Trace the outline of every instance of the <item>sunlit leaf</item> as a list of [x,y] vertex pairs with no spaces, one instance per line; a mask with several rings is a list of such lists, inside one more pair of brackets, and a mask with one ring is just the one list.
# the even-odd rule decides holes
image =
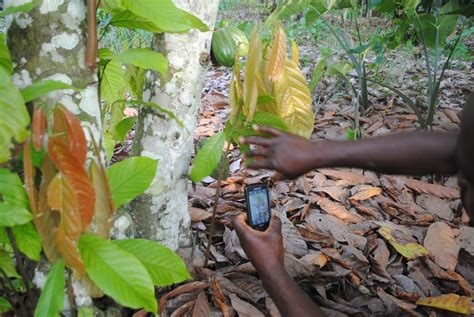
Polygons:
[[143,265],[148,272],[154,284],[161,287],[178,283],[191,278],[188,272],[186,265],[180,257],[175,254],[172,250],[154,241],[141,239],[127,239],[123,240],[117,240],[113,241],[116,245],[135,256]]
[[453,312],[463,314],[469,315],[473,313],[472,308],[472,297],[460,296],[456,294],[445,294],[435,297],[427,297],[419,299],[416,303],[418,305],[436,308]]
[[111,242],[91,234],[84,234],[79,241],[79,249],[86,268],[86,272],[93,282],[103,291],[117,302],[122,305],[133,308],[144,308],[150,312],[157,312],[157,301],[155,297],[153,283],[148,273],[141,263],[131,254],[125,251]]
[[55,262],[47,276],[45,284],[43,288],[35,310],[35,317],[48,316],[59,316],[64,304],[65,294],[65,269],[64,262],[62,259]]
[[307,138],[311,136],[314,126],[314,113],[311,106],[312,102],[311,95],[304,76],[294,61],[287,59],[284,74],[275,83],[275,92],[277,107],[277,113],[279,116],[287,126],[290,132],[294,133]]
[[394,247],[396,251],[406,258],[410,260],[418,257],[428,255],[429,251],[425,248],[417,243],[394,237],[391,229],[389,228],[383,227],[379,229],[379,233]]
[[242,82],[240,74],[240,62],[236,61],[234,65],[233,70],[231,76],[230,88],[229,97],[229,103],[231,107],[231,113],[230,122],[233,122],[241,110],[241,107],[243,103],[243,91]]
[[225,135],[222,131],[208,138],[202,148],[198,151],[195,157],[191,170],[191,178],[194,182],[198,182],[205,177],[210,175],[214,171],[218,165],[221,159],[225,140]]
[[6,162],[10,156],[10,149],[12,145],[12,138],[18,143],[21,143],[25,141],[29,133],[26,128],[31,121],[21,94],[12,81],[11,76],[4,68],[0,68],[0,92],[1,90],[0,99],[0,150],[0,163]]
[[292,38],[291,41],[291,57],[293,61],[297,63],[298,66],[300,66],[299,56],[299,52],[298,47],[296,43]]
[[70,152],[75,159],[82,165],[85,163],[87,155],[87,143],[84,132],[81,126],[80,122],[75,115],[70,112],[63,107],[57,107],[54,111],[54,120],[53,131],[55,134],[55,138],[63,140],[65,144],[67,144]]
[[166,58],[160,53],[153,51],[149,49],[141,48],[136,48],[124,51],[114,56],[114,60],[115,59],[125,64],[131,64],[140,68],[154,70],[160,72],[164,76],[166,76],[168,67],[168,62]]
[[67,89],[78,90],[78,89],[70,85],[60,81],[52,80],[41,80],[43,81],[38,81],[20,90],[23,96],[25,102],[31,101],[50,92],[60,90]]
[[115,141],[114,137],[111,133],[107,133],[107,132],[103,134],[103,144],[107,161],[109,161],[112,159],[114,152],[116,142]]
[[74,269],[82,275],[84,268],[77,249],[77,244],[83,228],[79,211],[78,201],[71,185],[64,176],[58,174],[51,182],[48,189],[48,202],[52,210],[58,211],[60,214],[60,222],[55,236],[56,244],[60,254],[64,257],[66,264]]
[[129,202],[144,192],[150,185],[154,178],[158,164],[158,161],[147,157],[132,157],[112,165],[107,172],[114,202],[116,207],[118,208],[124,204]]
[[117,13],[113,14],[110,24],[117,27],[123,27],[131,29],[140,29],[155,33],[163,32],[156,24],[155,24],[148,19],[135,14],[128,10],[124,10]]
[[274,35],[274,38],[268,65],[268,75],[270,80],[274,81],[280,78],[283,74],[285,67],[287,49],[286,44],[286,36],[281,22],[276,24]]
[[16,278],[20,279],[21,278],[16,271],[15,265],[14,265],[12,257],[12,254],[2,249],[0,249],[0,267],[6,275],[7,277]]
[[0,168],[0,194],[3,200],[3,202],[7,203],[28,209],[29,205],[28,198],[20,178],[18,175],[13,173],[6,169]]
[[176,33],[183,33],[188,31],[193,28],[197,28],[202,31],[206,31],[208,30],[204,23],[197,18],[182,10],[176,7],[174,3],[170,0],[162,0],[158,1],[152,0],[122,0],[122,5],[132,13],[136,15],[147,19],[157,26],[161,32]]
[[262,42],[258,33],[257,25],[253,32],[252,38],[249,45],[249,52],[248,59],[246,67],[245,76],[244,93],[244,101],[243,114],[246,115],[248,121],[252,120],[254,114],[256,110],[257,101],[258,95],[258,87],[257,78],[259,74],[260,67],[263,58],[262,53],[263,49]]
[[13,72],[13,68],[12,63],[10,52],[8,47],[4,36],[0,33],[0,68],[4,68],[6,72],[10,74]]
[[107,64],[102,70],[101,74],[100,91],[100,96],[107,104],[111,104],[115,101],[123,98],[125,94],[125,88],[126,86],[122,69],[122,66],[120,62],[116,60],[110,60]]
[[0,227],[8,227],[25,224],[33,219],[33,216],[27,209],[7,203],[0,203]]
[[80,217],[81,217],[83,229],[86,230],[91,223],[94,211],[95,197],[94,189],[83,164],[73,155],[69,149],[70,147],[61,139],[55,136],[50,138],[48,142],[48,152],[56,167],[60,170],[72,187],[75,193],[79,207]]
[[94,160],[91,164],[90,171],[92,181],[96,192],[95,215],[94,219],[95,231],[98,235],[104,238],[108,238],[112,222],[112,217],[115,212],[115,206],[112,197],[112,193],[105,168]]

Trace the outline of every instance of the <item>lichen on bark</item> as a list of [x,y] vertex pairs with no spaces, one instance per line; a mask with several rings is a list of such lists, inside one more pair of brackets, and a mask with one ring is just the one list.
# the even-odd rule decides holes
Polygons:
[[[165,79],[156,73],[151,80],[150,94],[152,101],[173,112],[184,123],[185,128],[180,127],[174,120],[165,117],[160,113],[152,109],[145,109],[139,121],[137,135],[137,143],[134,149],[135,153],[159,160],[157,173],[152,184],[145,194],[131,204],[130,208],[137,236],[157,240],[175,250],[190,245],[190,220],[187,209],[188,170],[192,151],[193,139],[201,96],[203,78],[207,67],[212,36],[212,32],[201,32],[194,29],[184,34],[164,34],[155,37],[154,46],[155,50],[165,53],[169,61],[169,71]],[[217,13],[219,0],[197,1],[175,0],[177,6],[199,17],[204,23],[213,28]]]

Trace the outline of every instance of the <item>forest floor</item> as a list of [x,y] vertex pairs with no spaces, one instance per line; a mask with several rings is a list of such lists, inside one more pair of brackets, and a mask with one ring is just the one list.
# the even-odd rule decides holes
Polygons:
[[[287,271],[321,308],[329,316],[446,316],[446,312],[438,311],[415,304],[419,298],[455,293],[466,296],[474,296],[474,228],[467,226],[468,218],[461,204],[456,176],[428,175],[422,178],[380,174],[360,169],[328,168],[312,171],[296,180],[276,180],[272,171],[247,169],[238,148],[234,148],[229,156],[230,176],[225,180],[217,211],[217,225],[211,248],[210,265],[204,269],[203,264],[217,181],[209,177],[195,187],[189,184],[189,208],[195,240],[192,269],[195,280],[162,294],[160,304],[161,316],[279,316],[276,306],[268,296],[253,266],[249,263],[229,222],[231,218],[245,209],[244,185],[260,182],[270,182],[272,209],[282,220]],[[325,78],[318,86],[313,97],[316,113],[312,140],[345,139],[345,130],[353,125],[353,105],[351,92],[334,78]],[[361,118],[362,138],[394,133],[412,131],[419,128],[415,114],[399,99],[384,89],[370,86],[370,105]],[[440,100],[434,122],[434,130],[455,131],[459,128],[459,113],[474,80],[473,63],[456,59],[441,86]],[[228,101],[230,69],[210,67],[206,78],[195,142],[222,130],[230,112]],[[401,49],[386,55],[387,63],[382,68],[403,91],[414,97],[419,97],[425,71],[423,63],[408,50]],[[303,38],[299,40],[303,72],[308,73],[315,65],[321,48]],[[409,259],[399,253],[417,250],[417,245],[426,247],[431,255]],[[336,53],[335,59],[344,57]]]

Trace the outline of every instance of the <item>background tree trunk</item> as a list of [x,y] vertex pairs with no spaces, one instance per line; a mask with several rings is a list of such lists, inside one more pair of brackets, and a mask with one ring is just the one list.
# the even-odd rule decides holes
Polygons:
[[[86,25],[86,6],[83,0],[57,0],[53,1],[45,1],[27,14],[15,14],[6,18],[6,27],[8,31],[8,43],[15,68],[13,78],[14,82],[19,88],[23,88],[33,82],[46,79],[51,79],[61,81],[81,89],[80,91],[66,90],[51,93],[44,99],[49,106],[60,103],[80,118],[83,128],[88,139],[92,133],[97,144],[101,144],[101,117],[98,98],[96,72],[88,69],[85,65],[84,60],[87,34]],[[5,8],[22,4],[30,1],[18,0],[5,0]]]
[[[144,238],[156,240],[173,249],[190,246],[190,220],[187,209],[187,194],[188,172],[193,143],[193,136],[198,114],[204,77],[210,58],[212,32],[203,33],[194,29],[187,33],[172,35],[171,34],[157,35],[154,42],[155,49],[166,54],[169,61],[169,72],[166,79],[158,75],[149,81],[149,86],[144,93],[144,100],[150,100],[171,111],[184,123],[185,127],[180,127],[177,122],[152,109],[145,109],[140,117],[136,137],[135,154],[150,157],[159,160],[156,177],[147,192],[131,204],[131,214],[134,221],[136,235]],[[174,0],[177,6],[197,16],[213,30],[219,4],[219,0],[202,0],[198,1]]]

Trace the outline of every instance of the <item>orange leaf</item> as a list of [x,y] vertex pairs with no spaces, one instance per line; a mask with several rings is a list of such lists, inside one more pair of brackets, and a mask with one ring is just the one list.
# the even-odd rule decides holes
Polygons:
[[450,311],[458,313],[467,315],[472,313],[472,298],[464,296],[460,296],[456,294],[445,294],[440,296],[434,297],[428,297],[418,300],[416,304],[419,305],[431,307]]
[[52,160],[58,169],[63,173],[65,177],[72,186],[77,198],[79,206],[79,210],[82,221],[83,230],[86,230],[92,221],[94,213],[95,199],[95,192],[91,182],[85,169],[84,164],[77,160],[77,158],[69,149],[62,138],[54,136],[49,139],[48,150]]
[[77,243],[81,234],[82,230],[81,218],[79,212],[78,202],[74,190],[65,177],[58,173],[49,185],[47,194],[48,202],[52,209],[60,212],[60,221],[58,229],[55,234],[55,239],[59,252],[64,258],[67,265],[73,268],[81,274],[84,272],[84,267],[77,248]]
[[39,107],[37,107],[34,112],[33,115],[32,129],[33,139],[33,143],[35,147],[35,149],[39,151],[41,148],[44,137],[47,124],[45,113],[43,109]]
[[51,263],[55,262],[60,257],[58,248],[57,247],[55,239],[55,234],[59,225],[60,217],[59,213],[51,210],[47,200],[47,194],[49,185],[55,176],[57,172],[49,156],[45,155],[41,168],[42,179],[39,190],[38,205],[38,214],[35,220],[36,227],[41,237],[43,249],[46,256]]
[[275,30],[274,39],[272,46],[272,48],[268,66],[268,75],[270,80],[274,81],[280,78],[283,73],[285,68],[286,56],[286,37],[281,21],[276,26]]
[[67,144],[70,151],[79,163],[82,165],[85,163],[87,154],[87,144],[85,136],[82,128],[78,119],[70,112],[63,107],[59,107],[54,110],[54,122],[53,131],[56,137],[64,139],[65,144]]
[[91,178],[96,192],[95,213],[95,219],[94,217],[96,232],[98,235],[104,238],[108,239],[113,215],[116,209],[113,200],[110,186],[104,166],[93,160],[90,169]]
[[31,212],[36,216],[38,212],[38,193],[37,189],[34,184],[35,174],[35,170],[31,158],[31,142],[27,141],[24,146],[23,156],[24,172],[24,177],[25,187],[29,200]]

